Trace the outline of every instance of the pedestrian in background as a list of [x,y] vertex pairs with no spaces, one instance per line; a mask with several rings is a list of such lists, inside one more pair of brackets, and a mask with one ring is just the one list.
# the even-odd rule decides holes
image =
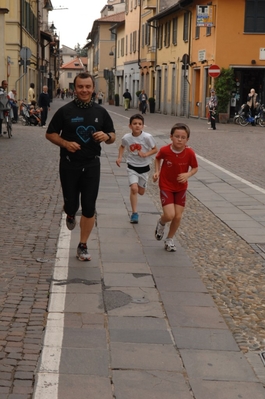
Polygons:
[[2,125],[4,117],[4,113],[3,110],[11,107],[9,103],[8,93],[7,95],[8,82],[5,80],[3,80],[1,84],[0,91],[0,136],[2,136]]
[[96,201],[98,194],[100,175],[100,165],[101,143],[112,144],[115,140],[115,132],[112,119],[106,110],[92,100],[92,94],[94,90],[95,83],[93,77],[88,73],[84,72],[77,75],[74,80],[75,95],[75,99],[60,108],[54,115],[48,127],[46,134],[46,138],[54,144],[60,147],[60,177],[64,201],[64,210],[66,214],[66,224],[69,230],[74,230],[76,223],[76,214],[79,208],[80,198],[81,200],[82,213],[80,221],[80,240],[77,249],[76,257],[81,261],[90,261],[91,257],[88,251],[87,242],[95,222]]
[[100,90],[98,93],[98,97],[97,95],[98,99],[98,104],[102,105],[100,104],[102,104],[104,95],[102,91]]
[[16,91],[17,90],[13,89],[8,93],[9,102],[12,108],[13,113],[12,117],[12,121],[13,123],[17,123],[18,121],[18,107],[16,97]]
[[141,110],[142,114],[146,114],[147,106],[147,102],[148,98],[145,92],[145,90],[142,90],[141,94],[139,96],[140,108],[140,112]]
[[[252,88],[249,93],[247,99],[247,109],[245,110],[246,116],[247,118],[247,113],[249,112],[251,117],[255,117],[257,106],[259,105],[258,100],[258,96],[254,88]],[[251,122],[252,126],[255,126],[255,121]]]
[[125,99],[124,102],[125,110],[129,110],[128,109],[130,106],[130,102],[132,99],[131,95],[128,89],[128,87],[123,95],[124,99]]
[[36,84],[32,83],[31,82],[30,87],[28,91],[28,104],[31,104],[35,106],[36,102],[35,95],[35,90],[34,92],[35,86],[35,85]]
[[216,116],[218,101],[216,94],[214,89],[211,90],[211,95],[209,101],[207,105],[209,110],[210,115],[210,119],[211,127],[207,128],[210,130],[216,130]]
[[48,110],[50,110],[50,100],[48,92],[48,86],[44,85],[46,86],[43,86],[43,89],[42,93],[40,93],[39,97],[38,104],[41,109],[41,126],[44,128],[46,128],[46,122],[48,114]]
[[157,224],[154,237],[158,240],[162,240],[166,224],[170,222],[169,231],[165,243],[165,250],[169,252],[176,252],[176,247],[174,241],[174,236],[180,224],[184,209],[186,200],[186,193],[188,186],[188,179],[198,171],[198,164],[195,153],[187,144],[190,136],[190,130],[188,126],[181,123],[177,123],[172,128],[170,134],[171,144],[162,147],[156,155],[155,164],[155,172],[153,176],[154,183],[159,179],[160,197],[163,210],[162,215]]
[[136,114],[130,117],[129,127],[132,131],[124,135],[119,150],[118,157],[115,163],[120,167],[125,149],[127,152],[127,171],[129,180],[130,192],[130,199],[132,210],[130,221],[132,223],[138,223],[139,216],[137,210],[138,195],[144,195],[149,175],[150,170],[151,156],[157,153],[157,149],[156,144],[151,134],[143,131],[144,125],[144,119],[141,114]]

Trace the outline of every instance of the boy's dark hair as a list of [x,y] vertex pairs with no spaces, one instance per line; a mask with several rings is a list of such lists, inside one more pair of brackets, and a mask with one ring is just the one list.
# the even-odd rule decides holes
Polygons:
[[129,122],[130,125],[134,119],[140,119],[143,123],[144,125],[144,119],[142,115],[140,114],[135,114],[131,116]]
[[93,86],[94,88],[95,86],[95,82],[93,77],[90,73],[86,72],[82,72],[75,76],[74,81],[74,86],[75,88],[76,80],[77,78],[84,79],[91,78]]
[[30,83],[30,88],[34,88],[33,89],[35,88],[35,84],[34,83]]
[[180,123],[176,123],[176,125],[175,123],[171,129],[170,136],[174,136],[173,135],[176,129],[177,130],[185,130],[187,134],[187,138],[191,137],[190,136],[190,129],[186,124]]

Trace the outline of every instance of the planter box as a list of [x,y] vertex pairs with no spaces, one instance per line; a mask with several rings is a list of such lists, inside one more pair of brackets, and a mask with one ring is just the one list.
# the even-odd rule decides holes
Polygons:
[[229,119],[229,114],[227,113],[219,113],[219,123],[224,123],[222,124],[228,123]]
[[155,102],[149,102],[149,105],[150,113],[154,113],[155,111]]

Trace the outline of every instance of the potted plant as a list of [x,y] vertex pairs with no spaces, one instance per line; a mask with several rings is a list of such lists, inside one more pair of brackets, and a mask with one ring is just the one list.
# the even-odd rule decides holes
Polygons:
[[149,105],[150,113],[154,113],[155,111],[155,98],[153,97],[149,97],[149,100],[148,98]]
[[109,96],[109,105],[114,105],[114,100],[111,94]]
[[119,95],[117,92],[114,96],[115,102],[115,106],[119,106]]
[[233,92],[235,87],[235,82],[233,69],[229,68],[221,68],[221,72],[219,77],[215,79],[215,83],[214,87],[216,91],[216,95],[218,100],[218,104],[217,108],[219,117],[219,123],[227,123],[229,119],[229,107],[231,96],[231,92]]

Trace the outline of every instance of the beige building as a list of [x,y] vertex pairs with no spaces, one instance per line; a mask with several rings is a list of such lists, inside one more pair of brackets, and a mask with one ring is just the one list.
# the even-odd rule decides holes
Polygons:
[[23,99],[27,98],[27,94],[30,83],[34,83],[36,94],[40,93],[43,84],[48,85],[50,95],[53,94],[58,78],[58,74],[59,60],[58,55],[59,41],[52,23],[49,23],[49,13],[54,9],[50,0],[38,0],[34,1],[24,0],[19,1],[5,0],[0,0],[0,71],[1,75],[0,80],[8,79],[9,89],[15,88],[17,91],[17,99]]
[[[111,101],[114,101],[115,87],[114,73],[113,72],[116,68],[116,34],[110,29],[115,25],[124,21],[124,11],[113,15],[103,17],[94,21],[92,29],[87,38],[90,43],[86,46],[88,49],[88,62],[89,68],[93,68],[91,72],[95,79],[95,87],[96,93],[101,90],[104,94],[105,98]],[[110,54],[113,52],[112,57]]]
[[74,91],[74,80],[75,76],[82,72],[88,71],[87,70],[87,57],[75,57],[70,61],[62,65],[60,69],[59,86],[61,89]]

